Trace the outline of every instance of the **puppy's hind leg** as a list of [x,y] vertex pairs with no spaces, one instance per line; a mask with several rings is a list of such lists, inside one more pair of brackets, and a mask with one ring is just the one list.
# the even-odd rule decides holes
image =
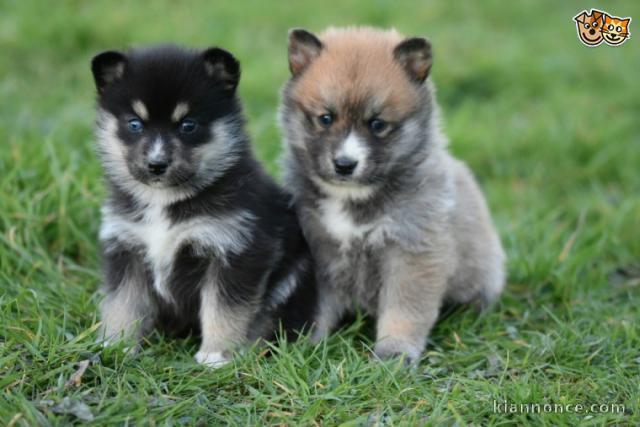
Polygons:
[[505,255],[500,239],[492,222],[488,208],[481,191],[469,170],[460,163],[457,163],[457,203],[458,209],[453,213],[451,230],[456,242],[456,266],[455,271],[449,282],[446,298],[449,301],[464,304],[473,304],[479,309],[485,308],[498,298],[505,286]]
[[505,285],[505,271],[504,266],[505,256],[499,243],[496,238],[492,244],[487,245],[481,250],[472,251],[468,250],[459,262],[456,272],[449,280],[447,292],[445,299],[449,302],[459,304],[470,304],[480,312],[490,306],[501,294]]

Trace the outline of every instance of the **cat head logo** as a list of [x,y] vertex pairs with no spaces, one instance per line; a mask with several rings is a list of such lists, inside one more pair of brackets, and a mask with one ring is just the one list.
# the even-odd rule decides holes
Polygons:
[[604,24],[602,28],[602,33],[605,43],[611,46],[617,46],[623,44],[630,36],[629,25],[630,27],[631,17],[623,18],[613,17],[605,13],[604,18]]
[[602,11],[595,9],[591,9],[590,13],[585,10],[573,17],[576,24],[579,39],[585,45],[589,47],[595,47],[599,45],[603,42],[611,46],[618,46],[624,43],[630,36],[629,26],[631,22],[631,18],[619,18]]

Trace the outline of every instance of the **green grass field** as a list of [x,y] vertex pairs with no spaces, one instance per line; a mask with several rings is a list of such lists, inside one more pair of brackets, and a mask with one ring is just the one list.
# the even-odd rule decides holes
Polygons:
[[[0,0],[0,390],[0,425],[64,425],[92,417],[95,424],[240,425],[284,424],[295,425],[490,425],[513,424],[572,425],[640,425],[640,103],[640,2],[476,2],[360,1],[336,3],[169,1],[142,2],[72,1],[48,2]],[[194,364],[197,340],[176,341],[153,335],[138,355],[126,355],[120,347],[103,351],[94,342],[99,275],[96,237],[104,189],[92,139],[94,90],[89,68],[90,58],[100,50],[169,41],[192,46],[221,45],[238,55],[244,69],[240,89],[256,151],[276,176],[281,137],[275,122],[280,87],[287,78],[286,31],[297,25],[317,31],[328,25],[395,26],[405,34],[429,36],[436,52],[433,73],[453,153],[469,163],[485,190],[509,257],[508,286],[500,303],[482,315],[460,308],[437,324],[422,362],[414,371],[371,360],[372,328],[364,317],[315,348],[306,342],[276,344],[272,358],[255,349],[238,356],[232,365],[213,371]],[[586,7],[597,7],[632,18],[632,38],[620,47],[586,48],[579,43],[572,17]],[[495,413],[494,402],[571,405],[624,404],[624,414],[609,406],[607,412]],[[87,370],[75,383],[69,379],[83,360],[90,360]]]

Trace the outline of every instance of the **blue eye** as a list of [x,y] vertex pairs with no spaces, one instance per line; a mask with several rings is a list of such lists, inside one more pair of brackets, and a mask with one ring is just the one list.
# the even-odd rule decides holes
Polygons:
[[131,132],[136,133],[141,133],[144,128],[142,121],[138,119],[130,119],[128,122],[128,128]]
[[321,126],[327,128],[331,126],[334,120],[334,118],[332,114],[323,114],[318,117],[318,121]]
[[198,124],[193,120],[189,119],[184,119],[179,125],[179,132],[183,134],[190,134],[194,133],[197,129],[198,128]]

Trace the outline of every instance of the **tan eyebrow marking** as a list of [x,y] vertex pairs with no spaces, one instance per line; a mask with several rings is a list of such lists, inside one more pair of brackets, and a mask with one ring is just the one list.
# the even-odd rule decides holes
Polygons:
[[132,103],[132,107],[135,113],[143,120],[148,120],[149,118],[149,114],[147,109],[143,102],[139,100],[134,100]]
[[181,120],[181,119],[185,117],[189,110],[189,105],[185,102],[179,102],[176,106],[172,114],[171,118],[173,122],[177,122]]

